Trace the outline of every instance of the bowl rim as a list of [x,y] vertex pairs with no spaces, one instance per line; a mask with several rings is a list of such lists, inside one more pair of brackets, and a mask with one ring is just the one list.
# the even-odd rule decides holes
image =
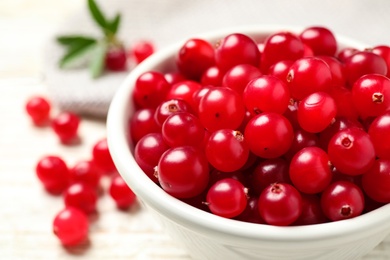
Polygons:
[[[243,238],[247,243],[270,242],[270,246],[276,241],[296,244],[314,243],[319,241],[330,240],[334,243],[343,243],[356,240],[364,234],[368,236],[386,229],[390,229],[390,204],[385,205],[380,208],[351,219],[312,225],[279,227],[265,224],[254,224],[220,217],[193,207],[171,196],[160,188],[143,173],[132,155],[127,128],[129,115],[134,111],[129,107],[132,85],[141,73],[153,69],[163,69],[164,64],[157,65],[162,61],[173,56],[179,48],[188,38],[178,42],[158,51],[140,64],[128,75],[116,92],[110,106],[107,118],[107,139],[109,148],[112,154],[113,160],[120,174],[137,195],[148,207],[162,215],[166,218],[197,233],[217,239],[221,239],[228,243],[236,243],[236,237]],[[228,28],[199,34],[192,37],[215,40],[234,32],[250,35],[263,34],[269,34],[279,31],[299,32],[306,28],[278,25],[251,25]],[[337,41],[343,45],[363,49],[368,46],[347,37],[335,34]]]

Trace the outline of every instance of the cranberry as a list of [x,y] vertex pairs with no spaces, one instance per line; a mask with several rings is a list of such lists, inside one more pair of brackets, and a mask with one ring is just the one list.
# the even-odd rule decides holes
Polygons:
[[199,105],[199,118],[204,127],[211,132],[215,131],[215,130],[227,128],[234,129],[238,128],[242,123],[245,116],[245,107],[241,97],[238,93],[228,88],[224,87],[217,87],[209,89],[201,99]]
[[99,169],[105,173],[111,173],[116,171],[116,167],[112,159],[111,155],[106,138],[104,138],[99,140],[93,145],[92,152],[92,161]]
[[131,117],[129,121],[129,132],[133,144],[135,144],[144,136],[149,133],[154,133],[161,132],[161,125],[160,127],[154,117],[157,110],[149,108],[143,108],[145,109],[140,109],[135,112]]
[[260,66],[263,73],[267,73],[270,67],[276,63],[283,60],[290,60],[294,61],[303,57],[304,53],[304,47],[303,43],[297,36],[292,33],[288,32],[278,32],[270,35],[265,41],[264,48],[261,57],[261,62]]
[[134,57],[134,59],[137,65],[143,61],[155,52],[155,48],[152,42],[151,42],[147,40],[141,40],[133,43],[131,51],[131,57]]
[[294,137],[293,132],[292,126],[286,118],[279,114],[269,112],[265,112],[252,118],[248,123],[245,129],[245,136],[249,145],[250,150],[255,154],[260,157],[265,158],[276,158],[282,155],[288,151],[292,143]]
[[372,142],[368,134],[364,131],[358,128],[353,127],[337,132],[330,141],[328,147],[328,153],[331,163],[342,173],[350,175],[357,175],[362,174],[369,170],[373,165],[375,161],[375,150]]
[[298,121],[301,128],[308,132],[313,133],[318,133],[324,130],[331,124],[335,117],[337,113],[337,108],[335,102],[331,96],[324,92],[318,92],[311,94],[302,100],[299,105],[297,113]]
[[156,121],[157,125],[162,126],[165,120],[171,115],[180,112],[192,112],[191,106],[185,101],[184,100],[176,99],[171,99],[161,103],[157,108],[154,114],[154,118]]
[[263,190],[259,198],[258,203],[258,207],[260,215],[265,222],[272,225],[282,226],[286,226],[290,225],[296,221],[299,217],[302,211],[302,198],[299,192],[292,185],[284,183],[273,183]]
[[249,155],[249,148],[244,137],[242,133],[238,131],[227,129],[221,129],[212,133],[209,138],[205,149],[207,158],[210,164],[217,169],[224,172],[232,172],[238,170],[244,166],[248,159]]
[[99,187],[101,177],[100,170],[92,160],[79,160],[81,161],[77,161],[75,165],[69,170],[70,183],[82,182],[92,187],[97,188]]
[[211,85],[212,86],[221,86],[222,84],[223,79],[224,75],[222,71],[216,66],[211,66],[205,71],[201,77],[200,82],[203,86]]
[[194,38],[186,41],[179,51],[176,61],[177,66],[179,70],[185,77],[195,80],[199,80],[203,74],[207,69],[215,64],[214,52],[214,48],[211,43],[205,40],[201,39]]
[[390,109],[390,79],[385,76],[376,74],[368,74],[370,75],[365,75],[358,79],[354,84],[352,90],[352,100],[358,112],[361,117],[378,116],[382,114],[386,111]]
[[390,112],[388,112],[384,114],[375,118],[375,119],[371,124],[368,130],[370,137],[375,149],[376,155],[377,156],[382,159],[390,159]]
[[260,55],[258,47],[255,41],[251,38],[246,35],[238,33],[233,33],[223,38],[217,46],[215,53],[216,64],[224,73],[236,65],[243,64],[248,64],[252,65],[256,67],[259,65]]
[[371,51],[376,54],[382,57],[385,61],[387,65],[388,69],[386,76],[389,77],[390,77],[390,46],[384,45],[378,45],[374,47],[373,47]]
[[390,170],[390,160],[380,159],[376,160],[372,168],[368,171],[362,175],[362,185],[363,189],[368,196],[375,201],[383,203],[390,203],[390,174],[389,176]]
[[248,111],[254,115],[258,114],[262,112],[273,112],[283,114],[286,110],[290,102],[290,94],[289,90],[287,86],[283,81],[276,77],[267,75],[263,75],[256,78],[250,81],[246,86],[243,93],[243,100]]
[[314,57],[307,57],[296,60],[290,67],[287,77],[287,80],[291,95],[293,99],[299,100],[303,99],[309,95],[316,92],[327,92],[331,86],[332,82],[332,73],[328,65],[321,59]]
[[45,124],[49,121],[50,117],[51,104],[50,103],[46,98],[39,96],[33,96],[28,99],[25,107],[26,111],[31,118],[34,124],[38,126],[44,125]]
[[359,187],[354,184],[350,182],[344,181],[337,181],[329,185],[323,192],[321,196],[321,206],[324,213],[330,220],[335,221],[352,218],[358,216],[363,212],[364,206],[364,197],[363,193]]
[[142,108],[151,108],[155,109],[162,101],[164,101],[170,89],[170,85],[165,78],[164,74],[154,71],[149,71],[151,72],[146,72],[142,74],[137,78],[134,89],[133,94],[133,98],[136,105]]
[[209,166],[205,155],[200,150],[190,146],[183,146],[169,149],[162,155],[158,163],[157,172],[158,179],[161,186],[166,192],[177,198],[188,198],[196,196],[203,192],[207,185],[209,180]]
[[65,190],[64,195],[64,200],[65,206],[70,207],[74,207],[79,209],[88,214],[92,213],[96,211],[97,195],[97,190],[87,184],[79,182],[72,184]]
[[324,214],[321,207],[321,202],[320,197],[316,195],[302,194],[301,193],[302,201],[302,212],[297,221],[292,224],[295,225],[308,225],[324,223],[329,221],[327,217]]
[[113,47],[109,48],[106,54],[105,59],[105,68],[111,71],[122,71],[126,70],[127,66],[127,58],[125,49],[121,46],[119,47]]
[[234,179],[230,178],[226,178],[216,182],[216,183],[211,186],[207,193],[206,200],[211,212],[217,215],[227,218],[232,218],[237,216],[242,213],[245,209],[247,205],[247,192],[245,188],[242,183]]
[[79,116],[72,112],[62,112],[59,114],[53,119],[52,124],[52,128],[56,134],[59,138],[61,142],[65,144],[69,144],[77,140],[80,121],[80,120]]
[[348,86],[352,87],[356,81],[362,76],[369,74],[377,74],[386,75],[388,70],[387,65],[384,59],[380,56],[372,52],[368,51],[359,51],[350,56],[345,62],[345,70]]
[[313,52],[314,55],[327,55],[331,56],[335,55],[337,48],[337,42],[335,37],[333,33],[328,29],[324,27],[314,26],[316,27],[310,27],[305,29],[300,33],[299,37],[304,44],[308,45]]
[[251,80],[261,76],[262,74],[258,67],[248,64],[240,64],[233,67],[224,74],[222,81],[222,86],[230,88],[236,91],[237,93],[242,94],[244,90],[247,85]]
[[168,93],[166,98],[167,100],[174,99],[178,99],[183,100],[189,104],[192,105],[192,97],[194,93],[198,90],[202,88],[201,84],[195,81],[191,80],[185,80],[172,85]]
[[120,175],[115,175],[117,176],[112,177],[109,188],[109,193],[111,197],[115,202],[117,207],[122,210],[126,210],[127,209],[134,204],[136,200],[136,196],[132,190],[128,186]]
[[56,194],[60,194],[65,190],[68,185],[69,181],[69,171],[68,167],[63,159],[58,156],[48,155],[50,156],[45,156],[39,160],[36,166],[35,170],[38,178],[41,182],[46,190],[51,193]]
[[88,239],[89,229],[89,222],[87,216],[81,211],[72,207],[68,207],[58,212],[53,221],[53,232],[58,238],[64,246],[75,246],[80,244],[84,242]]

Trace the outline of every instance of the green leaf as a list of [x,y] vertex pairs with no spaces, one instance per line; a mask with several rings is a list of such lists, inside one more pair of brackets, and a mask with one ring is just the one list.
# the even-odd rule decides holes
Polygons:
[[73,62],[74,62],[79,59],[80,59],[85,56],[94,45],[96,45],[96,41],[95,40],[91,41],[86,41],[82,40],[80,41],[76,41],[71,44],[73,45],[69,45],[69,47],[67,51],[64,56],[60,59],[59,64],[60,68],[63,68],[71,66]]
[[68,35],[66,36],[60,36],[56,38],[57,42],[65,46],[68,46],[80,44],[82,42],[93,42],[97,41],[93,38],[79,35]]
[[94,0],[88,0],[88,6],[91,14],[95,21],[105,33],[108,27],[108,22],[100,8]]
[[94,49],[93,52],[92,58],[89,65],[90,72],[93,78],[95,78],[99,77],[102,73],[104,69],[104,65],[106,52],[108,47],[106,43],[104,42],[100,42],[96,44]]
[[121,15],[119,14],[117,14],[113,20],[107,24],[108,26],[108,28],[107,28],[111,33],[115,35],[117,33],[120,23],[121,19]]

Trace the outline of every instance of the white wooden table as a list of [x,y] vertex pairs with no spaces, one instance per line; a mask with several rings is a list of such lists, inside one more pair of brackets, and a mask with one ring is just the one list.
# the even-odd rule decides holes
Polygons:
[[[84,3],[78,0],[57,1],[49,0],[0,0],[0,7],[0,138],[0,259],[81,259],[133,259],[190,259],[185,251],[168,237],[161,228],[145,210],[139,206],[125,212],[118,211],[108,195],[104,194],[98,202],[98,217],[90,226],[90,245],[69,250],[61,246],[51,230],[53,217],[63,206],[61,198],[48,195],[42,188],[35,175],[34,167],[40,157],[49,154],[60,155],[70,165],[81,159],[90,158],[92,145],[105,135],[105,121],[82,117],[80,133],[82,144],[75,146],[62,146],[49,128],[37,128],[32,125],[25,113],[24,106],[27,98],[36,94],[47,95],[47,89],[42,75],[41,54],[44,43],[59,23]],[[390,259],[390,237],[364,259]]]

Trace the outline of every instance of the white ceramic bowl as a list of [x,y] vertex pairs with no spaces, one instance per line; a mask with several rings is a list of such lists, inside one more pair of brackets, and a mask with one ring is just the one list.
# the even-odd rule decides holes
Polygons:
[[[156,53],[133,70],[118,90],[110,106],[107,122],[107,135],[109,147],[119,172],[138,197],[150,211],[161,223],[169,235],[178,242],[183,244],[194,259],[295,259],[356,259],[366,254],[382,241],[390,232],[390,204],[373,211],[352,219],[315,225],[282,227],[267,225],[247,223],[219,217],[192,207],[170,196],[149,179],[142,171],[134,159],[128,134],[128,118],[134,112],[130,97],[135,82],[138,76],[145,71],[154,70],[165,72],[174,69],[174,58],[184,41]],[[299,32],[303,29],[277,26],[246,26],[248,27],[233,28],[196,36],[214,42],[231,33],[240,32],[248,35],[256,39],[263,39],[268,35],[274,32],[284,30]],[[335,34],[340,47],[349,46],[361,49],[368,46]]]

